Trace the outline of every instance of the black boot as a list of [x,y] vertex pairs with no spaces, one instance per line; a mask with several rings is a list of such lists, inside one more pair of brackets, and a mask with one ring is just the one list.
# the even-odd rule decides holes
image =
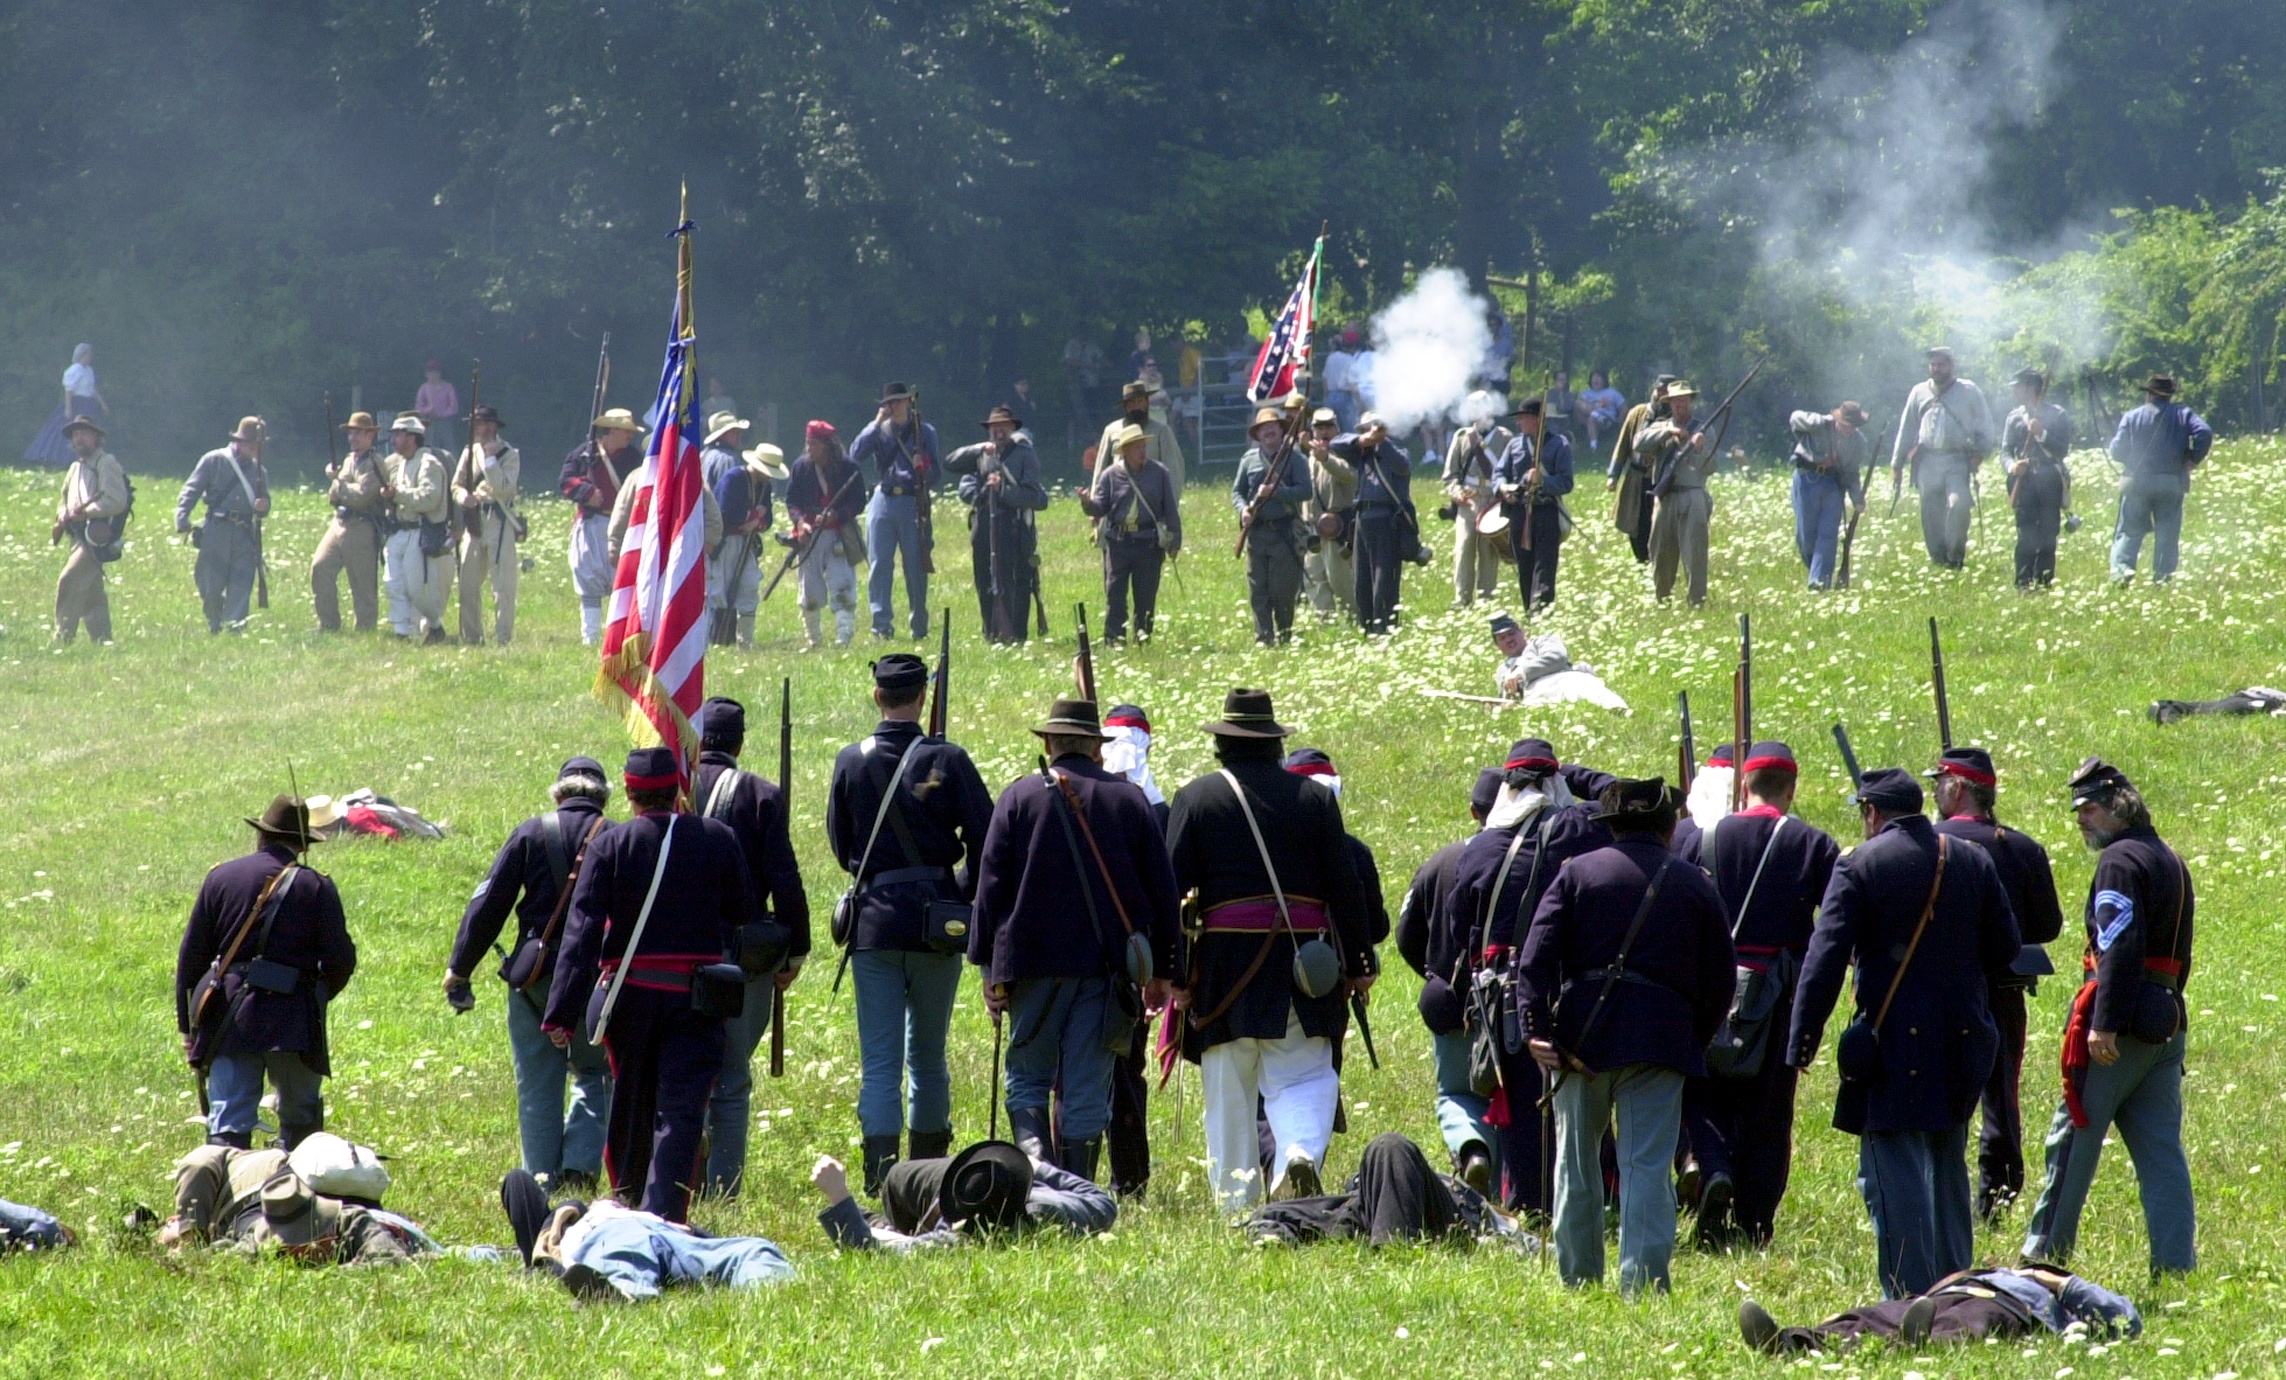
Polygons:
[[1058,1162],[1062,1169],[1093,1182],[1096,1178],[1096,1172],[1103,1140],[1100,1136],[1064,1142]]
[[323,1129],[322,1121],[307,1125],[281,1125],[278,1148],[290,1153],[306,1138],[317,1133]]
[[913,1131],[909,1133],[910,1158],[916,1160],[948,1158],[951,1152],[952,1130],[948,1128],[941,1131],[931,1132]]
[[210,1134],[206,1144],[223,1146],[243,1150],[251,1150],[251,1133],[243,1132],[219,1132]]
[[1010,1140],[1036,1162],[1055,1162],[1055,1155],[1047,1108],[1009,1109]]
[[868,1136],[864,1138],[863,1191],[869,1196],[878,1197],[883,1174],[899,1160],[900,1138],[893,1134],[886,1136]]

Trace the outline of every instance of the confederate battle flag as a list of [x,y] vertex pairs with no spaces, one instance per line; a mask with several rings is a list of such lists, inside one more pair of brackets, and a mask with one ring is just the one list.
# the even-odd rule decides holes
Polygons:
[[1307,378],[1315,323],[1319,277],[1324,238],[1319,236],[1301,278],[1269,332],[1249,377],[1248,398],[1255,403],[1288,396]]
[[691,720],[705,696],[703,658],[708,636],[700,448],[703,426],[692,361],[695,337],[691,307],[691,222],[678,225],[678,292],[661,381],[649,418],[651,444],[643,466],[630,482],[636,489],[608,607],[596,696],[621,712],[637,745],[661,744],[675,753],[680,775],[688,782],[697,757],[698,735]]

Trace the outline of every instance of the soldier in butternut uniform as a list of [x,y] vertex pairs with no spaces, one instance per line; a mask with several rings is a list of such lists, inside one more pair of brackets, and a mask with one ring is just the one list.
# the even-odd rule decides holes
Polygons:
[[51,543],[70,537],[72,545],[57,586],[54,637],[60,644],[72,641],[82,620],[92,641],[104,644],[111,642],[111,625],[102,572],[101,548],[117,540],[117,519],[131,504],[130,492],[120,462],[102,446],[106,432],[89,417],[78,416],[63,429],[76,457],[65,476],[63,492],[51,534]]
[[391,426],[392,452],[383,459],[383,478],[397,505],[397,526],[385,543],[385,578],[393,630],[400,639],[420,636],[427,642],[443,642],[445,597],[451,580],[452,544],[449,528],[449,482],[444,459],[425,447],[425,425],[416,413],[402,413]]
[[336,515],[314,554],[311,569],[313,606],[321,632],[340,632],[339,581],[344,571],[348,576],[355,628],[363,633],[377,626],[380,557],[389,526],[389,491],[382,477],[382,455],[375,445],[379,428],[370,412],[357,411],[341,427],[347,437],[349,454],[329,470],[327,498]]
[[476,408],[471,417],[472,441],[455,464],[452,487],[456,523],[460,530],[459,624],[462,641],[475,646],[484,643],[483,586],[489,579],[494,591],[495,635],[501,646],[510,642],[514,626],[524,520],[515,512],[521,459],[518,450],[500,439],[501,422],[497,410],[487,404]]

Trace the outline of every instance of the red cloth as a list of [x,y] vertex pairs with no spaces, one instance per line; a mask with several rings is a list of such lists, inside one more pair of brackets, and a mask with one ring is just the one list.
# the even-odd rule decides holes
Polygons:
[[351,831],[376,836],[392,840],[401,837],[399,830],[384,820],[380,814],[369,806],[351,806],[343,818]]
[[[1210,910],[1205,918],[1205,928],[1209,933],[1234,931],[1259,933],[1285,928],[1277,901],[1273,898],[1257,898],[1228,903]],[[1323,905],[1314,900],[1288,896],[1287,909],[1293,929],[1298,932],[1322,931],[1327,928],[1327,914]]]
[[2065,1100],[2073,1125],[2084,1129],[2090,1122],[2081,1100],[2085,1076],[2091,1065],[2088,1042],[2097,985],[2092,976],[2074,996],[2062,1041],[2061,1068]]

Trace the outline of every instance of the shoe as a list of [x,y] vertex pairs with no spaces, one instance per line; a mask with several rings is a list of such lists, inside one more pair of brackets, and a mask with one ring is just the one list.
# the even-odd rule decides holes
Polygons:
[[1734,1192],[1733,1177],[1727,1173],[1718,1172],[1706,1178],[1701,1191],[1696,1217],[1698,1243],[1703,1248],[1718,1248],[1728,1236],[1730,1229],[1730,1213]]
[[1696,1212],[1702,1189],[1702,1180],[1699,1166],[1695,1159],[1688,1159],[1677,1175],[1676,1192],[1679,1206],[1686,1211]]
[[1091,1182],[1095,1181],[1103,1140],[1098,1136],[1066,1142],[1061,1148],[1059,1167]]
[[1321,1196],[1322,1185],[1316,1164],[1305,1152],[1297,1148],[1289,1152],[1284,1172],[1269,1196],[1274,1202]]
[[1456,1176],[1479,1194],[1490,1197],[1493,1166],[1488,1152],[1481,1144],[1471,1143],[1462,1150],[1456,1161]]
[[909,1133],[909,1155],[912,1160],[949,1158],[953,1133],[949,1128],[943,1131],[933,1132],[913,1131]]
[[1928,1341],[1938,1304],[1933,1297],[1923,1296],[1913,1300],[1900,1320],[1900,1337],[1908,1347],[1917,1349]]
[[886,1136],[866,1136],[863,1145],[863,1191],[867,1196],[879,1197],[881,1180],[888,1169],[899,1161],[900,1138],[894,1134]]
[[1774,1318],[1753,1299],[1747,1298],[1739,1305],[1738,1322],[1742,1338],[1751,1349],[1774,1355],[1779,1353],[1778,1337],[1780,1329]]
[[561,1277],[562,1284],[578,1299],[590,1303],[609,1300],[618,1296],[617,1292],[603,1274],[584,1264],[573,1264],[565,1269]]
[[1048,1163],[1056,1160],[1052,1130],[1049,1126],[1047,1108],[1034,1108],[1010,1109],[1008,1115],[1010,1141],[1024,1151],[1029,1158],[1038,1163]]

